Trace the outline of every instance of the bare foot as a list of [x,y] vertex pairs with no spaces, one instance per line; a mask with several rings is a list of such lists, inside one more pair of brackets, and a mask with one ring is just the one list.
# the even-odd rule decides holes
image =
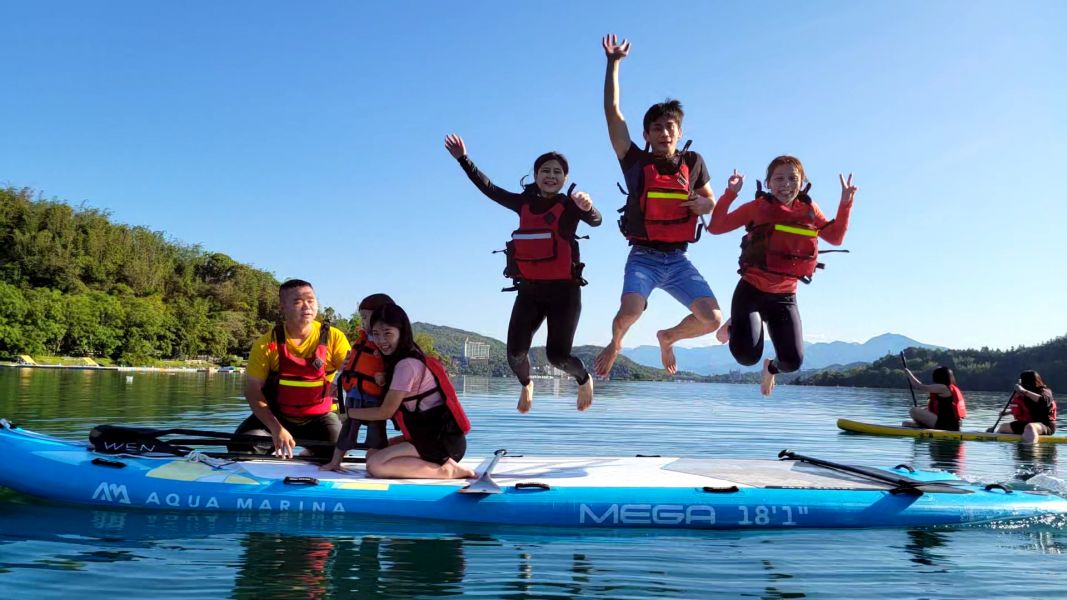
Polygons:
[[727,320],[716,332],[715,336],[717,340],[721,344],[728,344],[730,337],[730,320]]
[[580,385],[578,389],[577,402],[577,409],[580,411],[586,411],[593,402],[594,389],[593,382],[593,378],[590,376],[585,383]]
[[533,396],[533,383],[532,381],[522,387],[519,401],[517,407],[518,412],[525,414],[531,409]]
[[767,397],[771,395],[775,386],[775,375],[769,372],[769,367],[771,362],[770,359],[764,359],[764,363],[760,387],[761,394]]
[[600,377],[607,378],[618,356],[621,349],[609,344],[598,355],[594,361],[594,371]]
[[659,343],[661,351],[661,358],[664,368],[668,373],[674,375],[677,371],[676,359],[673,350],[673,341],[669,337],[665,330],[657,331],[657,339]]
[[458,479],[462,478],[469,479],[474,478],[477,476],[476,472],[468,468],[464,467],[450,458],[442,465],[445,472],[445,478],[454,479]]

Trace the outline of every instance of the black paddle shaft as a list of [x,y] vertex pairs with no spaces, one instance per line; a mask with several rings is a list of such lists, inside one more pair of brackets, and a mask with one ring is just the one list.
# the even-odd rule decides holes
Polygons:
[[[917,400],[914,391],[911,381],[911,377],[907,377],[909,389],[913,400],[913,406],[916,407],[918,406]],[[908,367],[905,356],[903,351],[901,351],[900,356],[904,369],[907,371]]]
[[843,464],[798,454],[790,450],[782,450],[778,455],[781,460],[794,460],[840,472],[856,475],[864,478],[893,486],[892,492],[919,495],[927,491],[962,494],[971,493],[970,490],[961,489],[944,482],[927,482],[903,476],[890,474],[875,468]]
[[1014,397],[1015,393],[1013,391],[1007,402],[999,413],[995,425],[986,431],[990,433],[995,433],[998,426],[1005,413],[1008,409]]

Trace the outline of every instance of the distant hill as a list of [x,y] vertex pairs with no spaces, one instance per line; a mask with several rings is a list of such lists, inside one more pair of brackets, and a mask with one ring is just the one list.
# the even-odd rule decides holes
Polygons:
[[[1005,391],[1012,388],[1022,370],[1037,370],[1052,390],[1067,389],[1067,336],[1061,336],[1043,344],[1031,347],[1019,347],[1008,350],[975,349],[959,350],[916,348],[907,350],[906,355],[910,369],[923,381],[931,381],[932,370],[941,364],[952,368],[960,387],[965,390]],[[801,375],[795,383],[807,385],[895,388],[905,386],[899,356],[894,353],[857,368]]]
[[[837,341],[825,343],[804,343],[804,369],[818,370],[835,365],[846,365],[854,363],[868,363],[888,354],[895,354],[906,348],[944,349],[938,346],[923,343],[899,334],[887,333],[872,338],[863,343]],[[693,348],[675,347],[675,353],[680,369],[704,375],[728,374],[736,370],[759,372],[762,362],[752,367],[740,367],[733,358],[726,344]],[[659,346],[646,346],[622,350],[623,354],[640,364],[657,367],[661,364]],[[768,338],[764,357],[773,357],[773,349]]]
[[[444,356],[452,358],[455,366],[462,373],[506,377],[513,376],[507,361],[505,342],[473,332],[450,327],[420,322],[415,322],[413,326],[416,334],[425,334],[432,338],[434,350]],[[621,355],[611,371],[611,379],[638,380],[705,379],[694,373],[680,373],[672,377],[665,370],[641,365]],[[464,346],[467,340],[490,344],[488,365],[477,360],[470,364],[463,364]],[[530,357],[533,374],[544,374],[550,372],[544,346],[531,348]],[[601,351],[600,347],[587,345],[573,348],[573,352],[591,371],[594,358]]]

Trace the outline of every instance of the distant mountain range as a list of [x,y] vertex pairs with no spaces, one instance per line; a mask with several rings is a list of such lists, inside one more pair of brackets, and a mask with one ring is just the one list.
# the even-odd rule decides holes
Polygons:
[[[887,333],[872,338],[863,343],[837,341],[825,343],[804,343],[804,369],[822,369],[830,366],[872,362],[889,354],[895,354],[907,348],[945,350],[941,347],[923,343],[899,334]],[[762,361],[751,367],[740,367],[734,359],[726,345],[718,345],[693,348],[675,347],[675,354],[679,369],[703,375],[725,374],[734,371],[759,371],[762,367]],[[622,354],[637,363],[651,367],[662,367],[659,347],[646,345],[633,348],[624,348]],[[768,337],[765,348],[765,357],[773,357],[773,347]]]

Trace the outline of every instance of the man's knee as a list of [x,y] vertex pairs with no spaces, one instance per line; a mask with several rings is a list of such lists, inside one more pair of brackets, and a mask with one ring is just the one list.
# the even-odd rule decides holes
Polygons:
[[628,293],[623,296],[621,301],[620,308],[615,318],[618,321],[625,323],[631,323],[639,319],[647,306],[647,302],[645,298],[639,294],[633,293]]
[[715,298],[700,298],[691,303],[690,310],[695,317],[709,329],[717,329],[722,323],[722,313]]

